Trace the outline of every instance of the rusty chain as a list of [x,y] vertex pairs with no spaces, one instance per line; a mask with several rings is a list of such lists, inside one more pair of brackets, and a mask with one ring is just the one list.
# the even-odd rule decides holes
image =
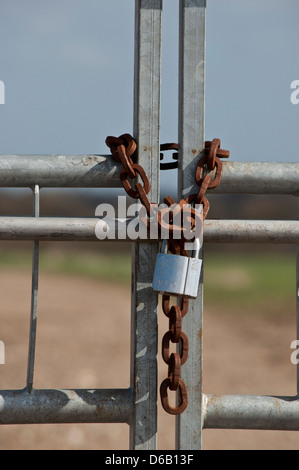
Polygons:
[[[161,404],[164,410],[168,413],[174,415],[181,414],[186,408],[188,404],[188,397],[186,385],[181,378],[181,366],[187,361],[189,348],[187,335],[181,330],[182,322],[182,318],[188,313],[189,299],[183,295],[182,300],[182,308],[178,305],[170,305],[170,295],[162,295],[162,308],[163,312],[169,319],[169,329],[164,335],[162,341],[162,357],[164,361],[168,366],[168,377],[161,382],[160,389]],[[179,391],[179,403],[175,406],[170,406],[168,395],[168,389],[172,391]],[[170,342],[174,344],[180,344],[180,353],[176,352],[170,353]]]
[[164,155],[162,152],[169,150],[176,150],[176,152],[172,154],[173,161],[169,162],[165,163],[165,162],[160,163],[160,169],[163,170],[167,170],[174,169],[178,168],[178,152],[177,154],[178,148],[178,144],[174,143],[166,143],[160,145],[160,160],[164,160]]
[[[158,219],[159,235],[164,227],[169,230],[169,250],[174,254],[180,254],[184,256],[188,256],[185,246],[186,240],[183,226],[174,225],[175,215],[189,207],[189,220],[193,230],[198,218],[202,219],[193,206],[203,204],[203,220],[206,219],[210,206],[209,202],[206,196],[207,191],[212,189],[219,185],[222,174],[222,162],[220,158],[229,158],[229,151],[220,148],[221,143],[218,138],[211,141],[206,141],[203,155],[198,161],[195,173],[195,180],[199,188],[198,193],[191,194],[177,203],[169,196],[164,198],[165,208],[158,210],[157,215]],[[163,409],[168,413],[174,415],[181,414],[188,405],[187,387],[181,377],[181,366],[187,361],[189,348],[187,335],[182,331],[182,318],[188,313],[189,300],[186,296],[182,296],[180,305],[170,305],[170,296],[163,294],[162,299],[162,308],[163,312],[169,320],[169,329],[164,335],[162,341],[162,358],[168,366],[168,377],[162,381],[160,388],[160,396]],[[134,199],[139,199],[145,210],[145,217],[140,217],[148,228],[149,220],[153,215],[158,205],[150,202],[148,196],[151,186],[148,176],[142,167],[134,161],[136,155],[137,145],[132,136],[128,134],[124,134],[119,137],[107,136],[106,143],[111,151],[112,157],[121,162],[123,168],[120,174],[120,179],[127,194]],[[174,406],[169,405],[168,390],[179,392],[178,404]],[[177,167],[177,153],[174,153],[172,162],[160,164],[160,169],[171,169]],[[160,145],[160,151],[173,150],[178,150],[178,144],[170,143]],[[180,344],[180,352],[170,352],[170,343]],[[143,183],[136,182],[134,189],[129,180],[137,178],[138,173]],[[165,215],[168,215],[168,223],[165,222]],[[163,154],[160,152],[160,160],[163,160]],[[180,239],[174,236],[180,234]]]

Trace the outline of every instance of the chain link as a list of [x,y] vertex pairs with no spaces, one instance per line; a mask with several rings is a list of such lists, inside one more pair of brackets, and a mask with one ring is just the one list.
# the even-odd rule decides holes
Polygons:
[[[163,170],[169,170],[178,168],[178,153],[176,152],[172,154],[172,159],[174,159],[170,162],[164,162],[160,163],[160,169]],[[166,143],[160,145],[160,152],[162,152],[169,150],[174,150],[178,151],[178,144],[174,143]],[[164,154],[160,153],[160,160],[164,160]]]
[[[178,305],[173,305],[170,307],[170,295],[162,295],[162,308],[163,312],[169,319],[169,329],[164,335],[162,341],[162,357],[164,361],[168,366],[168,377],[161,383],[160,390],[161,403],[164,410],[170,414],[175,415],[181,414],[186,408],[188,404],[188,397],[186,385],[181,378],[181,366],[187,361],[189,348],[187,335],[182,330],[182,318],[188,313],[189,299],[183,295],[182,300],[182,308]],[[180,397],[178,405],[174,406],[169,405],[168,390],[174,391],[178,391]],[[174,352],[170,353],[170,343],[176,344],[180,343],[180,353]]]
[[[185,246],[186,241],[182,218],[180,225],[175,224],[178,214],[189,207],[187,217],[191,225],[191,231],[197,223],[202,221],[202,217],[192,205],[203,204],[203,220],[205,220],[209,211],[210,205],[206,197],[207,191],[219,185],[222,174],[222,162],[219,158],[229,158],[229,151],[220,148],[221,143],[218,138],[211,141],[206,141],[203,155],[198,162],[195,173],[195,180],[199,188],[198,193],[192,194],[176,203],[170,196],[164,198],[165,208],[159,209],[157,203],[151,203],[148,198],[151,186],[148,176],[142,167],[133,161],[137,146],[132,136],[124,134],[119,137],[107,136],[106,143],[111,151],[112,157],[121,162],[123,169],[120,174],[120,179],[126,192],[130,197],[140,200],[146,212],[146,216],[140,218],[149,228],[149,220],[157,210],[159,233],[164,229],[168,229],[169,233],[168,248],[173,253],[188,256]],[[182,319],[188,312],[189,300],[186,296],[181,296],[181,305],[171,305],[169,295],[162,295],[162,308],[163,312],[169,320],[169,329],[164,335],[162,341],[162,358],[168,366],[168,377],[163,380],[160,386],[160,396],[163,409],[168,413],[174,415],[180,414],[188,407],[188,398],[187,387],[181,377],[181,366],[187,361],[189,350],[188,337],[182,330]],[[178,392],[179,399],[176,406],[170,406],[168,395],[169,390]],[[173,162],[161,164],[161,169],[177,168],[177,154],[173,154]],[[178,150],[178,144],[162,144],[159,151],[172,150]],[[180,352],[170,352],[170,343],[180,345]],[[139,174],[143,184],[136,182],[134,189],[129,179],[136,179]],[[163,154],[160,154],[160,159],[163,160]],[[168,222],[165,223],[166,215]]]

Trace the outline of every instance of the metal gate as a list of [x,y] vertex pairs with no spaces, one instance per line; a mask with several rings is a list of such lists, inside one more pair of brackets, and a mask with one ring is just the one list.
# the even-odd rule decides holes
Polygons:
[[[130,449],[156,449],[157,433],[157,354],[158,296],[152,289],[152,277],[159,244],[157,240],[138,240],[132,244],[131,361],[131,386],[127,389],[96,389],[91,395],[88,390],[75,390],[35,389],[33,385],[37,310],[39,242],[60,240],[97,241],[95,233],[97,218],[57,218],[39,217],[39,191],[40,187],[107,188],[121,187],[120,178],[121,164],[106,156],[92,155],[59,156],[1,155],[0,160],[0,187],[31,187],[34,195],[34,217],[0,217],[0,240],[33,240],[32,296],[27,381],[26,387],[21,390],[0,390],[0,424],[49,423],[126,423],[130,426]],[[188,388],[189,403],[187,409],[176,418],[176,449],[201,449],[202,428],[225,428],[299,430],[299,401],[297,397],[247,396],[236,395],[212,396],[202,392],[202,344],[203,280],[201,279],[198,298],[190,302],[188,314],[184,319],[184,329],[189,339],[189,355],[187,364],[182,370],[182,377]],[[193,192],[195,168],[204,146],[205,22],[206,0],[180,0],[179,58],[179,118],[178,129],[179,151],[179,196],[184,197]],[[151,200],[159,202],[160,138],[161,28],[162,0],[135,0],[135,11],[134,136],[138,143],[139,153],[138,162],[145,170],[152,184],[149,196]],[[224,162],[223,167],[222,184],[213,190],[217,194],[284,194],[299,195],[299,163],[250,163]],[[206,220],[204,230],[204,243],[274,243],[299,244],[299,221]],[[297,317],[299,313],[299,254],[297,260]]]

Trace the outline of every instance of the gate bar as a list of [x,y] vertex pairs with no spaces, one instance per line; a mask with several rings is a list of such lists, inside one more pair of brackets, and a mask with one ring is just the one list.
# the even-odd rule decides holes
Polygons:
[[[200,152],[204,146],[205,59],[205,24],[206,0],[180,0],[179,21],[179,121],[178,125],[179,149],[179,169],[178,173],[179,197],[185,197],[191,193],[197,193],[194,175]],[[197,299],[189,301],[188,312],[182,322],[182,328],[189,340],[189,353],[187,362],[181,369],[181,376],[187,387],[188,395],[188,406],[182,414],[176,417],[176,449],[189,450],[201,449],[201,414],[202,392],[202,330],[203,282],[201,277]],[[199,257],[202,257],[202,249]]]
[[131,388],[125,389],[70,389],[66,390],[60,389],[32,389],[30,394],[26,388],[23,390],[0,390],[0,424],[22,424],[55,423],[130,423],[132,419],[133,401],[133,391]]
[[[106,219],[90,218],[42,217],[38,218],[30,217],[10,217],[2,216],[0,219],[0,240],[47,241],[99,241],[96,235],[97,227],[101,227],[101,231],[107,233],[115,228],[115,240],[106,238],[101,241],[133,241],[126,235],[129,225],[133,219],[119,220],[109,223]],[[259,243],[282,244],[299,244],[299,220],[222,220],[206,219],[203,234],[205,243]],[[156,243],[156,240],[151,240],[146,240],[151,243]]]
[[299,220],[220,220],[206,219],[204,226],[204,241],[208,243],[257,243],[280,244],[297,244],[299,240]]
[[[299,241],[297,241],[296,260],[296,317],[297,341],[299,341]],[[297,393],[299,396],[299,362],[297,365]],[[299,197],[297,200],[297,220],[299,223]]]
[[122,187],[120,180],[120,173],[122,169],[122,165],[114,160],[110,155],[4,155],[0,155],[0,187],[34,187],[36,183],[41,187],[66,187],[79,188],[83,187],[104,188],[113,188]]
[[[157,330],[158,296],[152,289],[152,283],[156,254],[158,250],[158,243],[132,243],[132,258],[131,335],[131,386],[134,391],[134,413],[130,428],[130,449],[141,450],[147,450],[156,449],[157,439]],[[160,134],[160,93],[161,71],[161,34],[162,0],[135,0],[135,57],[134,80],[134,136],[138,145],[138,163],[143,167],[151,182],[151,189],[148,196],[151,201],[159,202]]]
[[[0,155],[0,187],[34,187],[36,183],[41,187],[104,188],[118,188],[122,187],[119,177],[122,167],[120,163],[114,161],[110,155]],[[245,162],[223,161],[223,173],[220,185],[212,190],[213,194],[280,194],[299,195],[299,162],[282,163],[278,162]],[[189,170],[190,193],[199,191],[194,179],[194,168]],[[196,164],[197,158],[192,164]],[[158,201],[153,199],[153,203]]]
[[299,396],[292,397],[284,396],[280,397],[270,396],[246,395],[229,395],[217,396],[208,394],[203,396],[203,414],[204,428],[239,429],[281,430],[299,430]]
[[[35,356],[36,338],[37,316],[37,307],[38,289],[39,267],[39,241],[35,240],[33,241],[32,264],[32,280],[31,303],[30,320],[29,343],[28,354],[27,377],[27,388],[29,393],[31,392],[33,385],[34,366]],[[35,185],[33,192],[34,200],[34,220],[39,220],[39,209],[40,203],[39,190],[39,186]]]
[[212,190],[214,194],[280,194],[299,195],[299,162],[288,162],[283,163],[279,162],[241,162],[227,161],[223,163],[223,171],[220,185]]

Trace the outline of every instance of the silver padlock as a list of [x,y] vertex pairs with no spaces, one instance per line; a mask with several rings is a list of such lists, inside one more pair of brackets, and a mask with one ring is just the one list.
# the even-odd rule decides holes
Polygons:
[[188,257],[177,255],[167,253],[167,240],[163,240],[161,253],[157,254],[155,269],[152,287],[154,291],[156,291],[162,294],[167,294],[176,296],[180,296],[184,294],[185,284],[188,266]]
[[200,244],[197,238],[194,243],[195,247],[191,258],[184,256],[169,254],[167,252],[167,241],[164,239],[162,246],[162,252],[157,255],[156,263],[153,282],[153,289],[161,294],[167,294],[175,296],[185,296],[193,298],[196,298],[198,289],[202,260],[198,259]]

